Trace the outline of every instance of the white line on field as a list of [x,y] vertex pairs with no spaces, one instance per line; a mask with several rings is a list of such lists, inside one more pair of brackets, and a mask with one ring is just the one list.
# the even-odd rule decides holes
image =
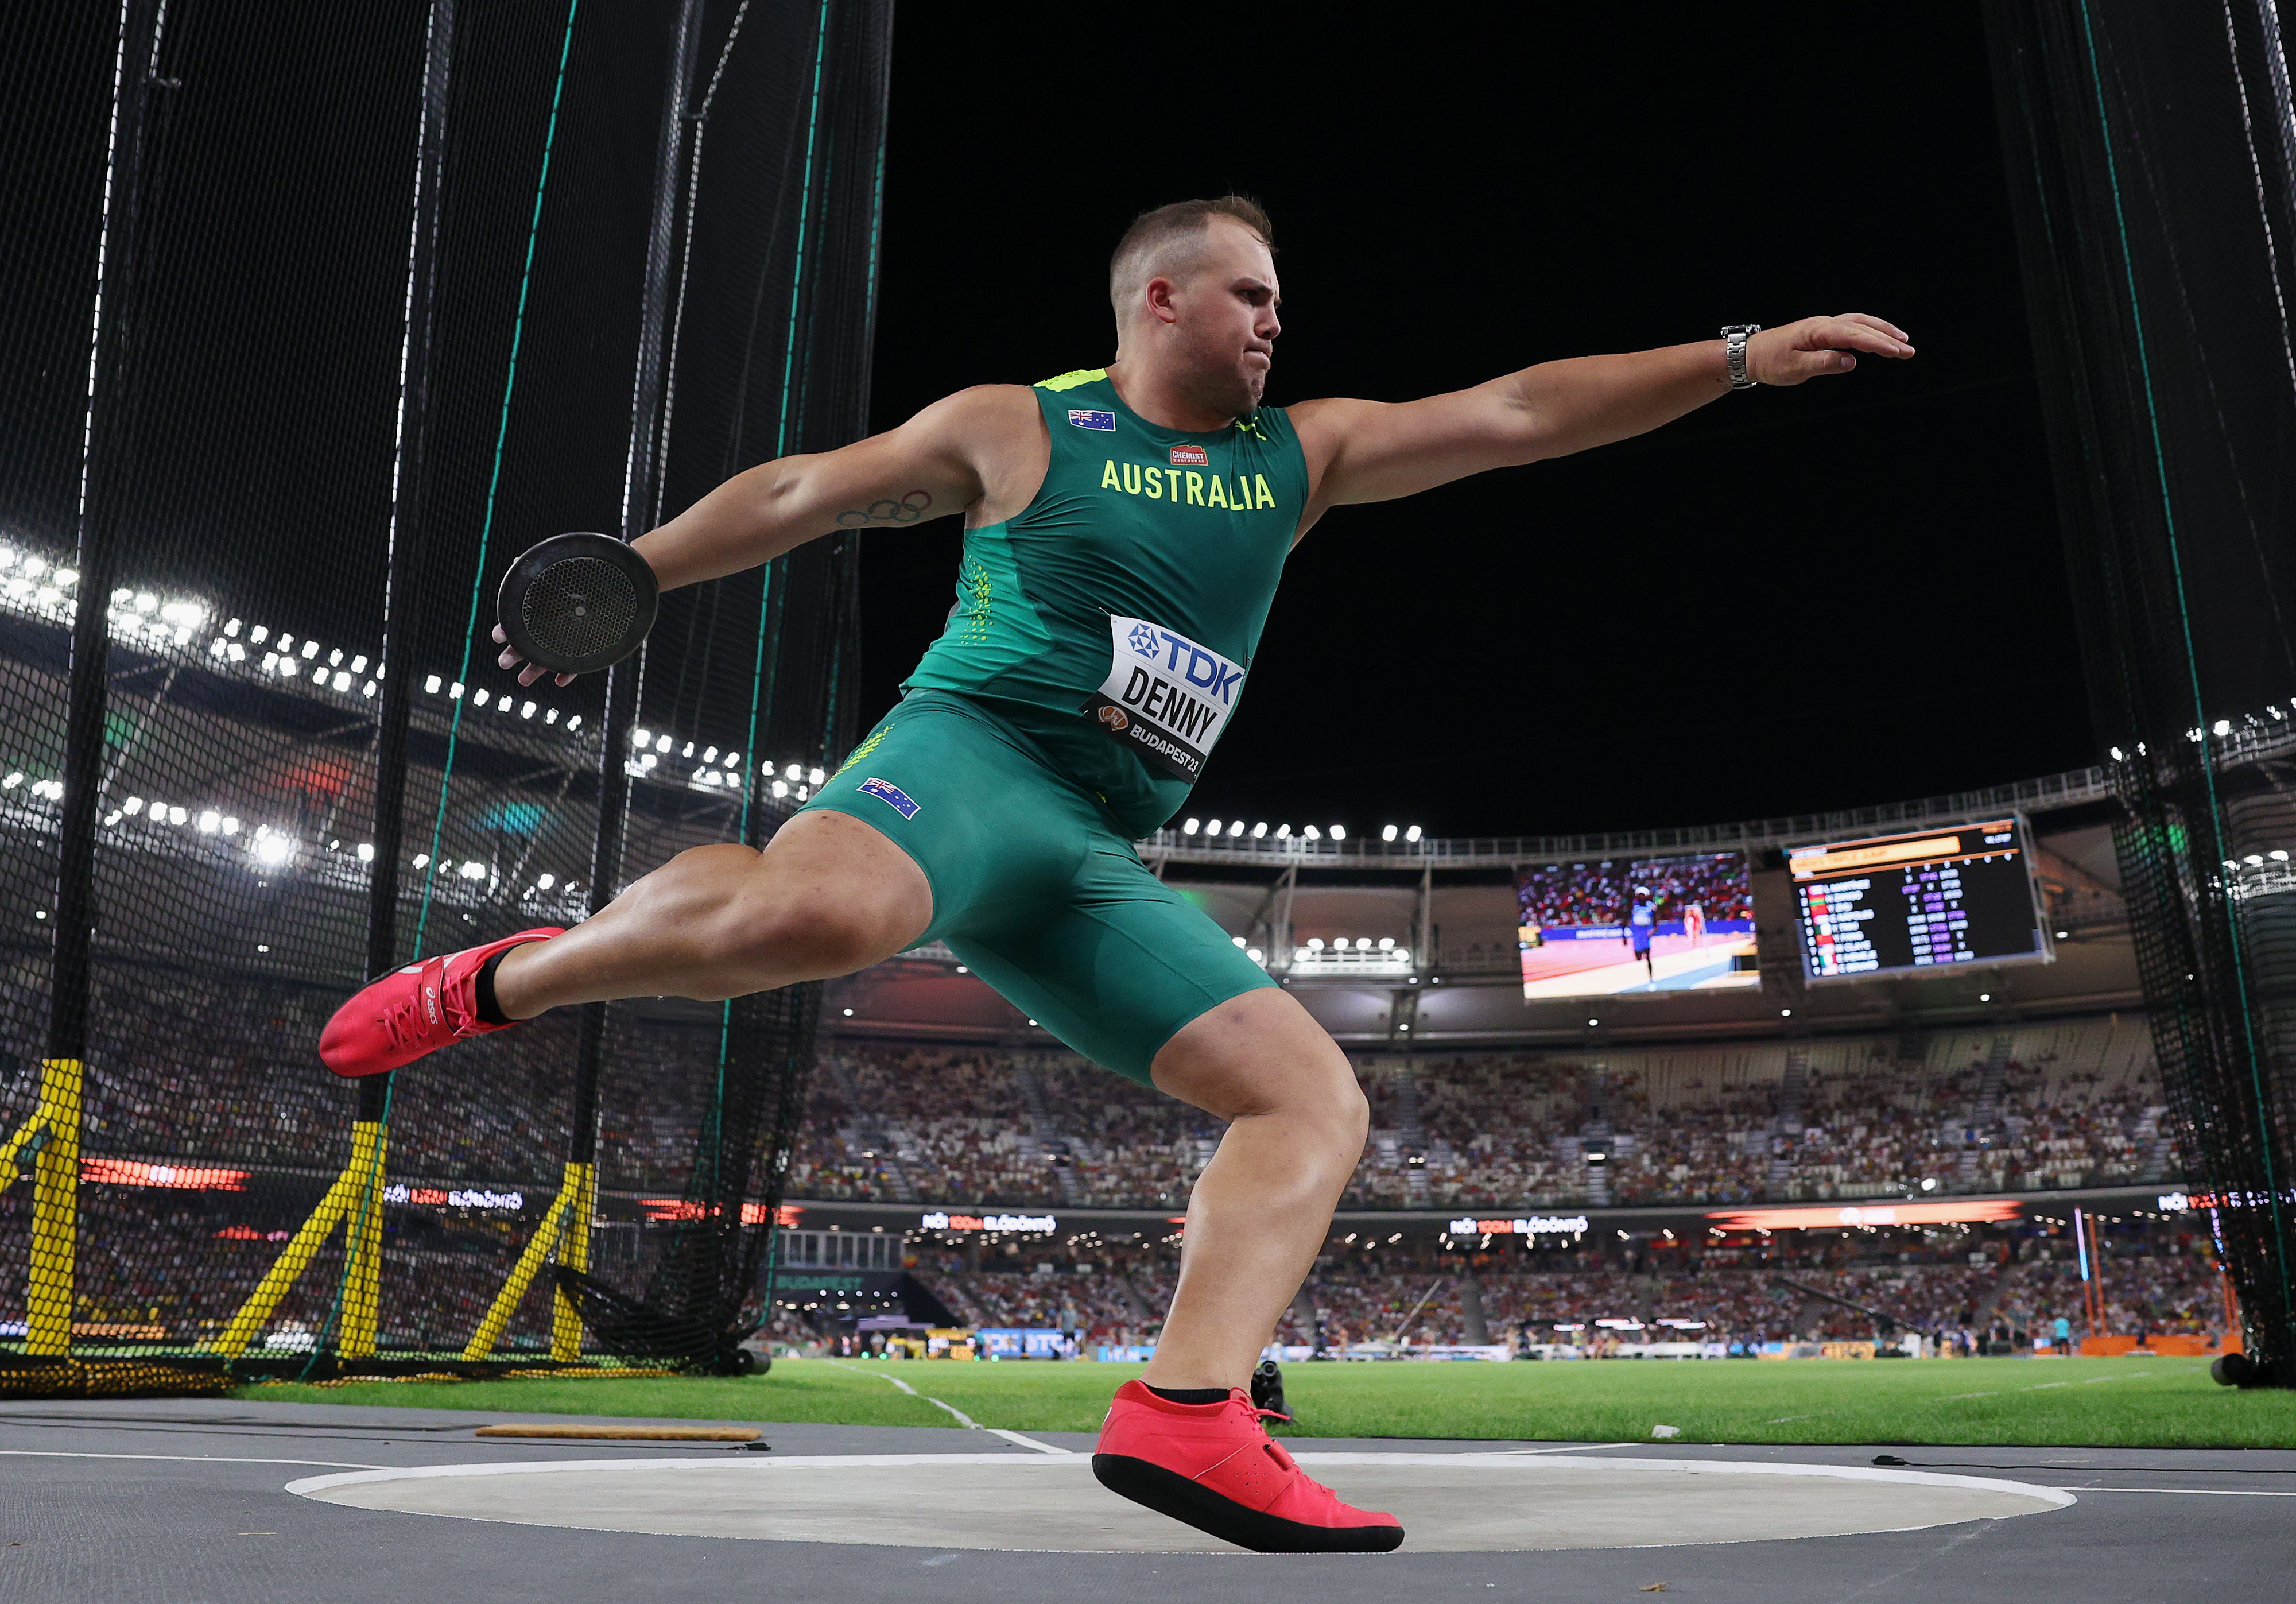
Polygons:
[[180,1462],[217,1462],[299,1465],[357,1469],[382,1469],[390,1468],[361,1463],[308,1460],[297,1459],[228,1456],[135,1454],[85,1452],[12,1450],[0,1450],[0,1453],[13,1457],[54,1457]]
[[1777,1418],[1765,1423],[1776,1424],[1788,1423],[1816,1418],[1816,1413]]
[[2000,1395],[1996,1390],[1959,1394],[1945,1395],[1938,1401],[1956,1401],[1965,1399]]
[[830,1365],[887,1381],[905,1394],[916,1397],[947,1412],[965,1428],[981,1430],[1021,1446],[1046,1454],[1069,1455],[1074,1451],[1055,1446],[1006,1429],[985,1427],[961,1411],[941,1400],[922,1394],[900,1378],[881,1371],[865,1370],[843,1361],[825,1361]]
[[2246,1496],[2296,1498],[2296,1492],[2203,1488],[2196,1489],[2083,1486],[2074,1487],[2067,1486],[2057,1490],[2080,1494],[2097,1493],[2226,1496]]
[[1508,1454],[1526,1456],[1587,1452],[1608,1448],[1641,1445],[1641,1440],[1628,1440],[1620,1442],[1577,1444],[1569,1446],[1505,1451]]

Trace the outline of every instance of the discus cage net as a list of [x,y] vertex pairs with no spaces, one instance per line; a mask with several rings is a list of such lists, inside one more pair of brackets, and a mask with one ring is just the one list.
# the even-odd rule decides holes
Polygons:
[[564,1011],[365,1082],[337,1081],[315,1055],[321,1025],[366,977],[414,957],[585,917],[634,877],[691,845],[764,842],[855,738],[857,538],[819,541],[759,571],[668,596],[647,647],[606,676],[523,690],[494,662],[494,590],[523,547],[567,528],[635,536],[752,463],[857,438],[867,416],[890,0],[347,4],[286,10],[235,0],[125,0],[116,8],[39,7],[0,61],[0,1394],[196,1390],[249,1377],[734,1365],[763,1315],[780,1185],[813,1056],[816,988],[707,1006],[665,999]]
[[1997,0],[1988,9],[1997,99],[2087,678],[2123,812],[2115,837],[2157,1055],[2194,1205],[2205,1208],[2239,1296],[2246,1352],[2219,1378],[2296,1386],[2296,1307],[2289,1254],[2296,1238],[2296,104],[2276,0],[2160,7],[2134,0]]

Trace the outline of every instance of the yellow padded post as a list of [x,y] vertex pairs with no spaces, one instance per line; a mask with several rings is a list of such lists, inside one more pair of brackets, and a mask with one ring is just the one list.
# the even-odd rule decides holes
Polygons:
[[53,1058],[44,1061],[40,1105],[35,1117],[47,1136],[35,1156],[31,1254],[27,1284],[28,1353],[62,1358],[70,1355],[76,1281],[77,1206],[80,1166],[82,1063],[78,1059]]
[[[589,1268],[590,1229],[595,1207],[595,1164],[568,1162],[561,1189],[565,1212],[556,1258],[557,1265],[586,1273]],[[562,1364],[579,1361],[582,1328],[579,1314],[562,1287],[554,1287],[553,1359]]]
[[361,1121],[354,1123],[354,1150],[348,1176],[355,1177],[345,1215],[347,1266],[340,1325],[340,1353],[346,1358],[371,1358],[376,1351],[383,1230],[383,1187],[387,1132],[380,1122]]

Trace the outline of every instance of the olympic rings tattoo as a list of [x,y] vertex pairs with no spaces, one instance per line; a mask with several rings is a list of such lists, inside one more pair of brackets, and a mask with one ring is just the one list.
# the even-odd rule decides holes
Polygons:
[[873,523],[907,524],[918,521],[932,501],[931,495],[920,489],[906,493],[900,500],[882,499],[872,503],[866,510],[853,509],[838,514],[836,521],[840,527],[857,528]]

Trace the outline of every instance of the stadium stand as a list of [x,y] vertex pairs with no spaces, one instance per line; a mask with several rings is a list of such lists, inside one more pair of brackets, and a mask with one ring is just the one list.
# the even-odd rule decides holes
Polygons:
[[[1936,1035],[1620,1049],[1593,1054],[1530,1052],[1358,1057],[1356,1067],[1372,1108],[1371,1134],[1344,1201],[1350,1207],[1484,1208],[1810,1201],[1922,1192],[2024,1191],[2143,1182],[2179,1173],[2143,1023],[2104,1018]],[[843,1043],[816,1087],[792,1197],[1177,1208],[1218,1140],[1219,1121],[1064,1053]],[[1607,1154],[1599,1182],[1591,1175],[1590,1149]]]

